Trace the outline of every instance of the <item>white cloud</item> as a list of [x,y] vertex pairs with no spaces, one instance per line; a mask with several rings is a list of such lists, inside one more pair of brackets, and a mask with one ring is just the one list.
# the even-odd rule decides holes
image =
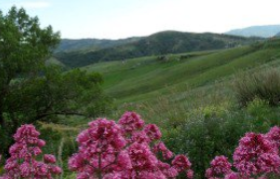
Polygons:
[[27,9],[36,9],[47,8],[51,6],[52,5],[48,2],[44,1],[29,1],[25,2],[21,2],[14,4],[19,7],[23,7]]

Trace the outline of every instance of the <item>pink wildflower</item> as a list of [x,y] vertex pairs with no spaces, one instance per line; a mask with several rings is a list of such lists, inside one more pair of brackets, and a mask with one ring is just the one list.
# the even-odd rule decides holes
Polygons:
[[156,153],[161,152],[163,156],[163,158],[167,160],[172,158],[173,157],[173,153],[167,148],[163,142],[160,142],[154,146],[154,152]]
[[143,128],[144,124],[145,124],[143,120],[141,119],[140,115],[134,112],[125,112],[121,118],[120,119],[118,123],[122,126],[123,130],[127,133],[130,133],[136,130],[138,130],[142,128]]
[[231,172],[227,174],[224,179],[241,179],[238,174],[234,172]]
[[158,161],[156,157],[151,151],[148,145],[146,144],[133,143],[129,148],[128,151],[131,161],[133,168],[133,169],[138,170],[147,170],[145,169],[151,170],[155,169],[157,167],[157,163]]
[[184,155],[179,155],[175,156],[175,157],[172,162],[172,164],[177,170],[179,172],[189,169],[191,166],[191,164],[187,157]]
[[190,170],[187,170],[186,174],[187,178],[192,179],[194,176],[194,171],[189,169]]
[[54,155],[49,154],[45,154],[44,157],[45,164],[46,163],[56,163],[56,159]]
[[150,141],[150,140],[145,131],[136,131],[132,132],[131,140],[129,141],[133,142],[142,143],[146,142],[144,143],[149,143]]
[[276,126],[274,128],[273,126],[267,134],[266,134],[269,140],[273,142],[276,146],[278,149],[280,146],[280,127]]
[[278,149],[273,144],[265,135],[261,134],[257,134],[250,132],[251,133],[246,133],[245,137],[244,137],[239,141],[239,145],[236,149],[233,156],[235,166],[241,174],[245,176],[249,176],[259,174],[265,172],[265,173],[269,173],[273,171],[278,173],[279,172],[280,162],[280,158],[278,154]]
[[11,157],[7,159],[4,169],[5,169],[5,173],[2,179],[23,178],[36,178],[41,179],[46,178],[50,178],[54,175],[61,173],[61,169],[53,164],[55,161],[55,157],[52,155],[45,155],[44,160],[47,163],[41,162],[36,160],[36,156],[42,153],[41,147],[45,145],[44,141],[38,138],[40,134],[33,125],[22,125],[17,131],[13,139],[17,142],[11,146],[9,150]]
[[223,156],[216,156],[211,162],[211,166],[210,168],[206,170],[206,174],[205,175],[207,178],[220,177],[231,172],[231,165],[228,161],[227,157]]
[[129,157],[125,156],[125,153],[121,153],[127,143],[125,139],[122,135],[121,128],[113,121],[105,119],[98,119],[89,123],[89,128],[83,131],[78,135],[77,140],[79,144],[79,153],[75,154],[70,158],[68,163],[70,170],[77,171],[80,178],[87,176],[93,176],[97,171],[101,171],[105,173],[109,173],[114,168],[120,170],[129,168],[130,162]]
[[160,139],[162,135],[158,127],[154,124],[149,124],[145,126],[145,129],[144,129],[147,135],[150,139],[151,141]]
[[161,137],[161,133],[158,127],[154,124],[150,124],[145,126],[144,122],[139,115],[133,112],[126,112],[120,119],[118,125],[113,121],[105,119],[98,119],[89,123],[89,128],[83,131],[78,135],[77,140],[80,150],[69,159],[68,164],[70,170],[77,172],[77,179],[93,179],[97,178],[112,179],[161,179],[174,178],[179,175],[179,172],[185,172],[188,178],[192,178],[193,173],[190,169],[191,164],[185,156],[176,156],[172,164],[172,166],[159,160],[156,156],[157,153],[161,152],[164,159],[170,159],[174,154],[165,146],[163,142],[154,142],[155,140],[159,140]]

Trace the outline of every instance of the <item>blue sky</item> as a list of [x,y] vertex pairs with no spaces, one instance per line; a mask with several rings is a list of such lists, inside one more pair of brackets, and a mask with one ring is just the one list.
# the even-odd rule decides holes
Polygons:
[[157,32],[165,30],[175,30],[189,32],[215,32],[219,33],[227,31],[231,29],[240,28],[255,25],[261,25],[280,24],[280,1],[278,0],[184,0],[0,0],[0,8],[5,14],[11,6],[24,7],[31,16],[38,16],[42,26],[52,25],[55,30],[61,32],[62,38],[70,38],[74,39],[83,38],[106,38],[115,39],[124,38],[132,36],[145,36]]

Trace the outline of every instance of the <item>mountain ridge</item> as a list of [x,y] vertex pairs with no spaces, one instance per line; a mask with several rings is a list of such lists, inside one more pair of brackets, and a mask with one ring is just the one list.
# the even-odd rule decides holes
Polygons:
[[60,61],[67,66],[72,68],[84,66],[94,63],[102,61],[127,60],[125,59],[154,55],[163,55],[167,54],[189,52],[205,50],[212,50],[228,48],[249,43],[253,41],[260,40],[256,38],[248,38],[229,35],[225,34],[203,33],[194,33],[174,31],[162,31],[164,32],[159,32],[146,37],[144,37],[129,43],[115,46],[94,51],[89,51],[85,53],[82,51],[62,52],[54,54],[56,58]]
[[259,25],[257,26],[251,26],[243,28],[235,29],[233,29],[227,32],[224,33],[227,34],[240,36],[249,37],[254,37],[252,36],[258,37],[269,38],[274,36],[278,33],[280,32],[280,25]]
[[89,51],[93,51],[98,50],[104,48],[108,48],[124,44],[134,42],[144,37],[131,37],[127,38],[114,40],[110,39],[98,39],[94,38],[74,39],[67,39],[69,38],[62,39],[59,45],[55,51],[56,53],[59,52],[81,51],[85,51],[85,52]]

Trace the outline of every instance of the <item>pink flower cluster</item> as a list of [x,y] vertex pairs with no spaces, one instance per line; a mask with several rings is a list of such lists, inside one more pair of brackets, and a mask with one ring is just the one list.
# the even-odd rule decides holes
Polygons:
[[38,155],[42,154],[41,148],[45,145],[45,141],[38,138],[40,134],[33,125],[22,125],[17,131],[14,136],[15,143],[10,148],[9,152],[11,156],[7,160],[4,168],[5,172],[3,176],[0,177],[0,179],[32,178],[35,179],[51,179],[53,175],[61,174],[61,168],[55,165],[56,160],[54,156],[49,154],[44,155],[44,161],[37,161],[36,158]]
[[280,158],[279,154],[280,138],[280,127],[274,127],[266,134],[257,134],[252,132],[246,133],[244,137],[240,139],[239,145],[235,150],[233,157],[233,165],[238,172],[233,172],[231,169],[231,165],[228,161],[226,157],[222,156],[216,157],[211,163],[211,167],[206,170],[205,176],[209,179],[218,179],[222,178],[229,179],[245,179],[254,178],[263,179],[267,178],[269,174],[273,174],[280,175]]
[[217,179],[223,176],[223,175],[231,173],[231,168],[232,166],[228,161],[227,157],[223,156],[216,156],[211,162],[211,168],[207,169],[206,172],[205,176],[210,179],[215,178]]
[[68,163],[70,170],[77,172],[77,179],[131,179],[161,179],[176,178],[181,172],[185,172],[187,178],[193,178],[193,172],[190,168],[191,164],[187,157],[183,155],[179,155],[174,158],[170,164],[159,159],[160,154],[164,160],[169,160],[173,157],[173,153],[160,140],[162,135],[158,127],[153,124],[146,125],[139,115],[133,112],[126,112],[117,123],[115,121],[104,119],[98,119],[89,123],[89,128],[83,131],[78,135],[77,140],[79,147],[79,151],[70,158]]

